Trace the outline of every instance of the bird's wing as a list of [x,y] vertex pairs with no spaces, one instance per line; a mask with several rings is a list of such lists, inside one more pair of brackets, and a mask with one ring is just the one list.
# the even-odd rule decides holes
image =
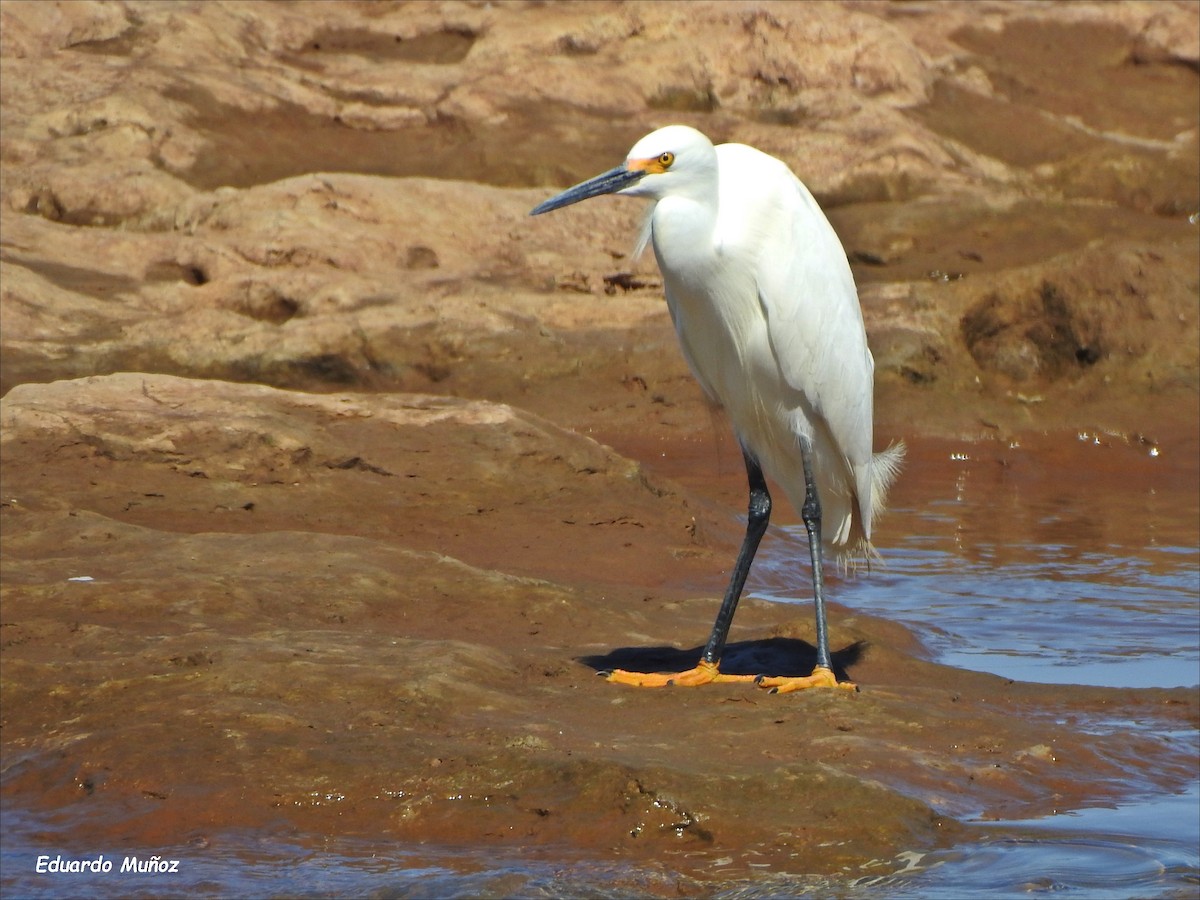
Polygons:
[[841,243],[819,206],[804,185],[780,162],[781,173],[773,181],[770,212],[762,217],[769,225],[759,236],[757,272],[759,298],[767,319],[769,337],[782,374],[789,385],[804,394],[816,413],[824,419],[836,444],[855,472],[863,498],[870,505],[870,467],[872,445],[873,367],[853,277]]

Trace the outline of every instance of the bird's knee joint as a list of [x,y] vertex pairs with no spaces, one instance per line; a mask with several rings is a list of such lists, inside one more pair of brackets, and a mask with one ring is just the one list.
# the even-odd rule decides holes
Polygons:
[[765,521],[769,520],[772,507],[772,502],[769,494],[762,492],[753,492],[750,497],[748,516],[751,521]]
[[807,525],[819,524],[821,517],[821,505],[817,496],[813,493],[808,493],[806,497],[801,509],[801,516],[803,521]]

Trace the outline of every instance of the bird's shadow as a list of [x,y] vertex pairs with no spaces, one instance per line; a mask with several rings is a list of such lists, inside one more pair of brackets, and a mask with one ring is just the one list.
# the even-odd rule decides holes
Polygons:
[[[816,647],[797,638],[773,637],[764,639],[733,642],[727,644],[719,664],[722,673],[784,677],[798,677],[810,674],[816,663]],[[605,654],[579,657],[580,662],[600,672],[618,669],[647,673],[666,673],[684,671],[696,665],[704,648],[679,649],[674,647],[656,646],[617,648]],[[857,641],[842,649],[830,653],[834,672],[839,681],[849,680],[846,669],[861,660],[868,646],[867,641]]]

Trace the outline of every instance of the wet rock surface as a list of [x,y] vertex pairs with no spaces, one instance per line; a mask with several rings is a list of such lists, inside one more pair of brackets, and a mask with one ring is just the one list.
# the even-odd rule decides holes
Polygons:
[[[1133,715],[1160,720],[1166,732],[1195,723],[1195,692],[1025,685],[927,663],[916,638],[900,625],[834,607],[835,663],[865,685],[861,694],[817,693],[793,701],[747,687],[662,691],[616,689],[593,675],[610,666],[685,667],[700,653],[660,644],[706,634],[715,600],[679,585],[716,579],[735,535],[716,507],[578,435],[507,407],[474,401],[399,395],[298,394],[252,385],[129,374],[17,387],[4,399],[6,801],[87,817],[87,840],[129,844],[185,844],[219,828],[294,829],[445,843],[562,843],[640,857],[664,852],[736,853],[821,874],[963,837],[955,816],[1025,817],[1186,778],[1191,758],[1153,735],[1076,735],[1055,724],[1065,716]],[[808,613],[748,599],[737,621],[725,665],[728,671],[803,674],[813,663]],[[1137,769],[1146,757],[1157,760],[1153,776]]]
[[[373,5],[7,3],[1,8],[0,261],[4,602],[2,615],[4,804],[68,823],[82,845],[164,846],[238,828],[465,845],[564,845],[627,859],[750,854],[790,871],[830,874],[963,838],[966,818],[1027,816],[1185,781],[1195,760],[1153,731],[1116,737],[1060,724],[1119,714],[1163,723],[1159,733],[1197,726],[1195,691],[1031,685],[937,665],[902,625],[834,606],[832,645],[863,692],[776,697],[747,688],[635,692],[606,685],[593,671],[616,664],[688,666],[710,626],[744,505],[735,449],[677,353],[652,259],[630,259],[639,204],[598,201],[533,221],[525,213],[555,188],[613,166],[641,133],[676,120],[784,157],[824,202],[854,264],[877,365],[877,442],[945,436],[988,442],[1096,428],[1185,455],[1196,451],[1198,342],[1197,9],[1191,4],[853,4]],[[748,599],[738,614],[726,668],[801,673],[812,665],[808,611]],[[1180,466],[1162,486],[1194,494],[1194,467]]]

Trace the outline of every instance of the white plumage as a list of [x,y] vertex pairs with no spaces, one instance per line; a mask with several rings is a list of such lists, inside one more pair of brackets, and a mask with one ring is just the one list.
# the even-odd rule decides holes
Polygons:
[[[872,524],[903,456],[902,444],[877,455],[872,452],[873,365],[851,270],[839,239],[809,191],[783,162],[746,145],[713,143],[693,128],[675,125],[651,133],[632,147],[625,164],[571,189],[533,210],[537,214],[606,192],[654,199],[641,239],[651,244],[664,279],[666,298],[684,356],[707,395],[726,409],[746,454],[751,484],[751,522],[738,564],[747,571],[761,532],[754,537],[756,464],[781,487],[804,518],[814,542],[813,557],[819,645],[825,636],[819,548],[822,536],[841,558],[869,556]],[[719,656],[746,573],[735,570],[733,583],[697,673],[715,676],[691,678],[691,671],[666,677],[671,684],[731,679],[717,673]],[[818,646],[817,668],[830,668],[828,647]],[[820,504],[809,501],[805,459]],[[617,678],[640,684],[657,684],[657,677]],[[769,496],[760,527],[765,530]]]

